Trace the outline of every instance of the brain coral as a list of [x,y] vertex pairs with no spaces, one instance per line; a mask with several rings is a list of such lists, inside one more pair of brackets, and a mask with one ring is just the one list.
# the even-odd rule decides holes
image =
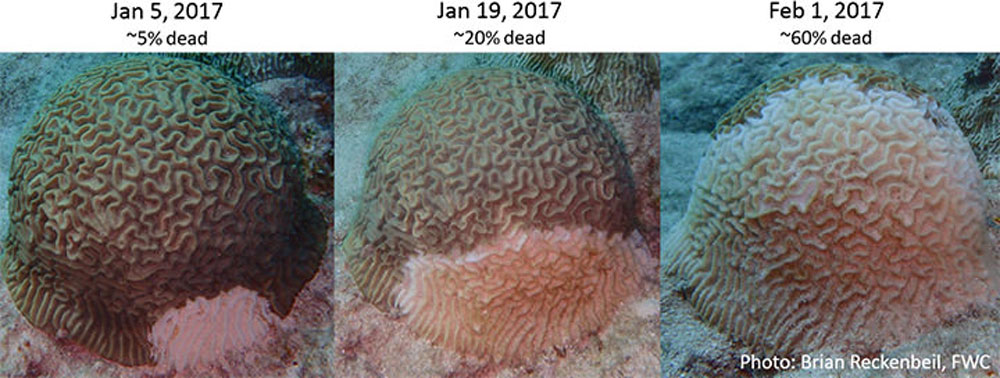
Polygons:
[[645,111],[646,104],[655,99],[654,95],[659,89],[659,67],[657,54],[619,53],[526,53],[513,55],[487,54],[483,60],[508,64],[541,74],[569,84],[586,99],[596,105],[604,112],[632,112]]
[[565,84],[597,107],[605,120],[614,127],[625,148],[636,185],[636,202],[641,231],[651,245],[651,250],[658,251],[660,178],[659,165],[659,96],[660,72],[658,56],[654,54],[626,53],[525,53],[521,54],[486,54],[482,61],[518,67],[548,77]]
[[994,262],[985,247],[984,201],[980,193],[980,176],[970,149],[951,117],[930,96],[891,73],[866,67],[822,64],[796,70],[761,85],[726,114],[715,129],[715,141],[700,164],[687,214],[664,241],[669,271],[678,272],[692,287],[690,299],[703,318],[755,349],[769,353],[786,354],[825,350],[866,354],[899,343],[978,302],[987,300],[995,288],[991,278]]
[[298,291],[315,273],[325,245],[325,220],[304,197],[293,150],[266,113],[254,100],[215,69],[183,59],[141,58],[116,62],[90,70],[60,88],[37,113],[13,153],[10,189],[10,230],[5,240],[2,271],[15,305],[32,325],[58,337],[65,337],[104,357],[128,365],[152,363],[149,335],[152,324],[164,313],[197,297],[211,298],[236,287],[245,287],[267,297],[272,311],[282,316],[288,314]]
[[434,83],[417,94],[385,125],[370,154],[362,206],[345,243],[346,264],[365,299],[382,309],[400,306],[411,329],[437,343],[460,351],[504,361],[522,360],[552,347],[571,343],[603,327],[621,302],[635,295],[656,266],[635,226],[633,185],[626,157],[613,132],[580,98],[541,76],[516,70],[489,69],[464,71]]

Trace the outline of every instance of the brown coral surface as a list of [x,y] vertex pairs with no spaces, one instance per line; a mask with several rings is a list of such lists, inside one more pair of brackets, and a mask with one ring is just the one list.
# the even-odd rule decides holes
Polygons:
[[151,324],[163,313],[197,296],[211,297],[236,286],[244,286],[268,298],[273,312],[286,316],[299,290],[315,274],[324,249],[327,229],[322,217],[303,196],[300,174],[292,148],[272,120],[250,96],[216,70],[194,62],[173,59],[141,58],[110,63],[82,74],[56,92],[37,114],[16,148],[11,169],[10,223],[1,267],[13,301],[30,323],[50,334],[73,341],[102,356],[126,365],[151,363],[148,335]]
[[540,74],[564,84],[589,102],[596,106],[601,114],[615,130],[628,155],[636,186],[637,214],[642,232],[652,251],[659,251],[659,193],[660,189],[659,154],[659,60],[656,54],[628,53],[525,53],[521,54],[486,54],[479,59],[485,62],[508,65]]

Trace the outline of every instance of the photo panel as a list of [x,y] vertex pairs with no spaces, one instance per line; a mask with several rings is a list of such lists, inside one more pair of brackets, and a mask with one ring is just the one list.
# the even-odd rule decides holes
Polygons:
[[662,54],[661,162],[663,249],[661,257],[663,374],[727,375],[762,372],[788,372],[807,375],[886,371],[920,374],[991,373],[990,353],[995,354],[994,318],[998,251],[998,194],[996,161],[996,54]]
[[336,336],[339,353],[334,369],[348,376],[439,376],[595,376],[608,375],[655,376],[659,374],[658,256],[659,247],[658,190],[659,63],[655,54],[338,54],[336,77],[336,239]]
[[4,239],[0,265],[4,286],[0,293],[0,339],[5,340],[1,374],[43,376],[229,375],[233,376],[336,375],[328,362],[335,351],[332,347],[333,306],[326,294],[333,290],[333,54],[201,54],[0,54],[0,144],[4,210],[10,215],[0,219]]

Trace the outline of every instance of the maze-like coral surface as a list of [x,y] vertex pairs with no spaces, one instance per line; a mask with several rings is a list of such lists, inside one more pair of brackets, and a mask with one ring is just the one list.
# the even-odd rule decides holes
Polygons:
[[445,254],[471,250],[476,244],[524,227],[545,228],[585,225],[609,232],[627,232],[632,226],[634,192],[624,153],[608,127],[574,95],[540,76],[512,70],[472,70],[438,81],[416,95],[382,130],[370,155],[362,205],[346,246],[352,251],[348,264],[362,292],[371,302],[385,309],[392,305],[391,292],[401,279],[401,265],[416,253]]
[[924,94],[923,90],[899,76],[886,71],[860,65],[852,66],[833,64],[819,64],[800,68],[771,79],[757,87],[749,94],[742,98],[728,111],[721,117],[712,133],[714,135],[726,133],[734,126],[745,122],[748,118],[759,117],[768,97],[773,94],[798,87],[803,79],[810,77],[822,80],[835,76],[847,76],[857,83],[860,89],[865,90],[876,88],[905,93],[909,97],[915,98]]
[[325,221],[304,197],[293,149],[267,115],[250,96],[216,70],[195,62],[175,59],[139,58],[108,64],[86,72],[60,88],[37,113],[13,153],[10,193],[10,230],[5,240],[2,270],[15,305],[31,324],[53,335],[65,337],[106,358],[128,365],[151,363],[148,335],[152,323],[163,313],[197,296],[210,297],[239,285],[260,293],[270,301],[273,312],[286,316],[299,290],[315,274],[325,243]]
[[435,342],[466,353],[507,361],[520,360],[551,348],[569,345],[609,323],[618,308],[618,303],[633,297],[642,287],[643,268],[648,267],[648,253],[638,232],[626,236],[619,234],[610,237],[605,233],[586,227],[570,230],[559,227],[550,231],[517,232],[480,245],[459,260],[432,254],[410,259],[404,267],[405,273],[399,297],[400,306],[408,316],[405,320],[413,329]]
[[660,176],[659,165],[659,63],[657,54],[629,53],[526,53],[522,54],[487,54],[481,60],[488,64],[495,63],[522,68],[565,84],[597,107],[604,118],[612,125],[623,144],[630,162],[636,187],[637,211],[641,229],[652,250],[658,252]]
[[568,84],[584,97],[605,112],[633,112],[646,111],[646,104],[655,100],[653,94],[659,90],[659,68],[657,56],[653,54],[623,53],[527,53],[515,55],[489,55],[485,60],[496,60],[547,76]]
[[[796,70],[761,87],[720,122],[715,141],[699,167],[691,202],[684,219],[664,241],[671,271],[677,271],[693,285],[691,300],[704,319],[757,350],[785,355],[831,349],[836,352],[869,353],[898,344],[985,299],[993,292],[991,273],[994,264],[985,247],[984,201],[980,193],[980,176],[969,146],[952,119],[934,100],[902,82],[891,73],[852,66],[827,65]],[[775,83],[784,83],[778,89],[767,89]]]
[[[348,268],[366,300],[385,310],[400,304],[397,295],[406,296],[404,307],[418,332],[462,351],[489,353],[499,358],[520,357],[539,349],[530,339],[498,340],[489,335],[512,335],[525,325],[552,336],[535,335],[541,345],[551,346],[551,340],[567,341],[557,335],[580,335],[580,331],[565,332],[557,312],[564,312],[568,323],[585,321],[576,317],[578,307],[604,318],[635,290],[622,290],[607,303],[603,295],[587,296],[573,290],[605,290],[607,284],[635,288],[639,266],[628,248],[617,248],[622,237],[635,231],[634,191],[624,151],[611,130],[579,97],[544,77],[516,70],[491,69],[464,71],[434,83],[414,96],[387,124],[377,139],[369,159],[363,202],[345,245]],[[485,335],[468,335],[473,341],[459,346],[450,327],[475,327],[440,314],[440,303],[456,303],[476,309],[474,317],[508,322],[505,330],[481,330]],[[509,276],[550,275],[532,267],[548,259],[555,269],[577,269],[603,277],[559,286],[563,295],[538,294],[554,290],[534,286],[540,280],[512,280]],[[582,234],[596,240],[555,243],[573,251],[561,251],[525,235],[556,230],[588,230]],[[526,346],[525,353],[513,353],[488,344],[511,343]],[[489,274],[465,274],[470,271],[487,272],[494,269],[507,271],[496,280],[482,280]],[[539,302],[544,310],[529,311],[524,298]],[[478,291],[470,277],[478,277],[487,288]],[[425,262],[407,270],[403,267],[415,258]],[[561,302],[541,300],[563,298],[562,310],[547,307]],[[488,302],[471,305],[471,293]],[[416,287],[401,288],[405,271],[409,282]],[[513,308],[518,310],[504,315],[489,312]],[[600,268],[577,266],[577,262],[598,264]],[[587,321],[587,333],[598,328]],[[606,281],[609,276],[619,279],[613,284]],[[572,260],[580,252],[586,257]]]

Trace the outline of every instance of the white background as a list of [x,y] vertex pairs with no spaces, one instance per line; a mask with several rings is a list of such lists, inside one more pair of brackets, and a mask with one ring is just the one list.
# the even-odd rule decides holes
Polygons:
[[[155,1],[112,0],[0,0],[0,51],[15,52],[71,52],[214,51],[259,52],[269,51],[312,52],[332,52],[335,45],[332,18],[340,1],[294,0],[221,0],[224,5],[217,20],[168,20],[165,24],[150,20],[149,4]],[[159,30],[164,38],[172,30],[189,33],[199,33],[207,29],[209,34],[209,45],[205,47],[136,46],[136,39],[126,37],[126,32],[142,30]],[[146,10],[144,20],[114,20],[110,18],[116,1],[119,5],[141,6]],[[174,1],[161,1],[160,8],[164,15],[174,16]]]
[[[498,0],[509,18],[505,23],[481,19],[437,20],[440,0],[225,0],[219,19],[208,21],[169,20],[165,25],[151,20],[110,20],[115,0],[39,0],[35,1],[3,1],[0,5],[0,51],[220,51],[415,52],[513,51],[748,52],[793,51],[946,52],[1000,51],[1000,0],[885,0],[879,20],[832,20],[836,0],[795,1],[811,16],[813,1],[821,2],[821,10],[832,17],[825,25],[809,18],[798,20],[770,19],[770,0],[565,0],[555,20],[511,20],[514,0]],[[533,32],[546,29],[546,46],[467,46],[452,33],[468,29]],[[859,33],[872,29],[872,46],[795,46],[778,33],[802,29],[824,30],[829,37],[837,28]],[[209,29],[209,47],[139,47],[125,32],[143,30],[197,32]],[[450,0],[447,4],[469,6],[475,15],[477,0]],[[148,9],[150,1],[119,0],[118,5],[140,5]],[[174,1],[160,1],[163,12],[172,15]]]

